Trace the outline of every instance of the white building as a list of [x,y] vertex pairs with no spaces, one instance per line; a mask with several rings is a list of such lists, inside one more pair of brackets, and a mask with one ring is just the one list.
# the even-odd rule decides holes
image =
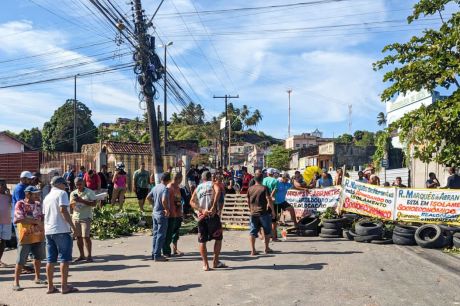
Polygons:
[[294,135],[290,137],[288,137],[285,141],[285,148],[289,150],[293,150],[305,148],[333,141],[333,139],[322,138],[323,134],[322,132],[317,129],[314,132],[310,133],[304,133],[300,135]]
[[[386,102],[387,124],[389,125],[397,120],[401,118],[407,113],[417,109],[424,105],[426,106],[431,104],[438,100],[442,100],[444,97],[439,94],[439,92],[434,91],[431,93],[427,90],[424,89],[417,92],[408,92],[404,95],[402,94],[397,97],[394,102]],[[395,148],[402,148],[403,146],[400,142],[398,137],[393,137],[392,143]]]
[[6,132],[0,132],[0,154],[20,153],[25,151],[25,148],[30,149],[28,145],[15,137],[11,135]]

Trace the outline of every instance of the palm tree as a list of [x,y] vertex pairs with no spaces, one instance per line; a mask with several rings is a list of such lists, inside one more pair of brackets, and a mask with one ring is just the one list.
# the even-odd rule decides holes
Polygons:
[[387,121],[386,115],[382,112],[380,112],[379,114],[378,112],[377,118],[377,122],[379,126],[381,126],[386,125]]

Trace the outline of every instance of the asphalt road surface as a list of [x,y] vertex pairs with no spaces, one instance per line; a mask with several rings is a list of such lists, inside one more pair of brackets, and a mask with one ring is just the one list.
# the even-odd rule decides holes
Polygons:
[[[149,260],[151,249],[151,237],[142,235],[106,241],[93,241],[95,262],[72,265],[69,282],[79,288],[79,293],[64,295],[59,294],[45,295],[46,288],[33,284],[31,275],[23,276],[21,283],[25,290],[18,292],[12,292],[13,268],[0,269],[0,305],[57,305],[61,306],[82,305],[381,305],[460,305],[460,259],[435,251],[428,251],[415,247],[408,248],[391,245],[377,245],[352,242],[341,239],[326,239],[306,237],[294,237],[271,246],[277,253],[255,257],[249,257],[248,232],[225,232],[222,259],[230,268],[204,272],[199,257],[195,235],[181,237],[180,248],[186,255],[164,263],[156,263]],[[16,251],[7,251],[2,261],[14,264]],[[257,240],[257,245],[261,250],[262,242]]]

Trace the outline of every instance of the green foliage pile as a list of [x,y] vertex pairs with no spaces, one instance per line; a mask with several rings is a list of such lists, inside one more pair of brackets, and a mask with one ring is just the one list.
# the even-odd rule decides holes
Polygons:
[[91,226],[91,231],[94,236],[101,240],[108,239],[117,238],[121,236],[128,236],[135,232],[139,231],[141,229],[139,225],[141,220],[141,216],[139,212],[128,212],[124,210],[119,211],[111,206],[105,206],[99,209],[95,209],[93,219]]

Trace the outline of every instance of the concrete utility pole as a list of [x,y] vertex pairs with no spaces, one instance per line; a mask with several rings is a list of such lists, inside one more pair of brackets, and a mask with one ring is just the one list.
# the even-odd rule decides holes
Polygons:
[[291,120],[291,97],[292,89],[288,89],[287,91],[288,95],[288,137],[290,137]]
[[228,125],[227,127],[228,117],[228,99],[238,99],[239,95],[234,96],[228,95],[224,95],[226,96],[213,96],[214,99],[224,99],[225,103],[225,126],[223,138],[224,139],[223,143],[224,147],[223,151],[224,153],[223,160],[220,166],[227,165],[230,163],[229,158],[228,159],[230,149],[229,147],[229,143],[230,139],[226,140],[228,132],[227,134]]
[[150,42],[146,32],[147,26],[144,19],[141,2],[140,0],[134,0],[135,22],[135,28],[136,40],[138,44],[137,51],[137,58],[140,63],[141,71],[142,71],[140,75],[143,79],[142,90],[146,102],[149,128],[151,151],[152,153],[153,165],[156,183],[159,183],[161,173],[163,173],[163,163],[161,155],[160,146],[159,128],[157,120],[153,96],[154,95],[153,86],[153,79],[150,60],[151,46],[155,46]]
[[77,75],[75,75],[74,78],[74,91],[73,110],[73,151],[75,154],[78,150],[77,139],[77,84],[76,86],[77,79]]

